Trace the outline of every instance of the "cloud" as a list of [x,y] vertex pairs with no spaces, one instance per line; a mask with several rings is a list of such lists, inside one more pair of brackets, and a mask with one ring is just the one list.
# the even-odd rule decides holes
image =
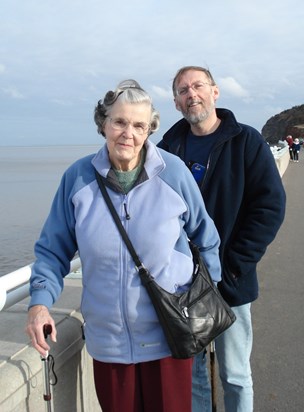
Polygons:
[[223,78],[219,78],[219,84],[222,90],[226,93],[231,95],[232,96],[237,97],[243,99],[247,101],[250,99],[250,92],[248,91],[244,88],[232,77],[227,77]]
[[155,96],[159,97],[166,100],[172,100],[173,98],[173,96],[171,88],[165,88],[158,86],[153,85],[152,88],[152,90]]
[[51,99],[51,102],[55,104],[60,106],[64,106],[69,107],[73,105],[74,104],[70,101],[59,99]]
[[[194,65],[208,67],[220,85],[222,107],[229,107],[244,121],[258,128],[267,120],[266,116],[279,108],[287,109],[303,102],[303,94],[300,86],[304,80],[304,64],[300,54],[304,39],[304,31],[299,31],[298,22],[304,21],[304,8],[298,7],[298,0],[265,1],[257,0],[249,4],[241,0],[212,2],[207,3],[189,0],[185,9],[180,1],[168,0],[157,9],[152,0],[143,1],[139,0],[104,2],[97,0],[66,0],[62,2],[29,0],[25,2],[11,0],[1,2],[0,27],[1,49],[0,72],[0,104],[8,113],[0,123],[2,129],[11,127],[8,119],[19,115],[15,108],[22,99],[26,99],[27,116],[36,116],[38,102],[47,103],[50,117],[62,110],[71,121],[74,128],[73,134],[68,130],[64,133],[67,141],[83,138],[77,126],[80,116],[89,116],[95,103],[123,79],[134,78],[151,94],[156,107],[161,113],[163,128],[167,128],[180,114],[174,107],[171,85],[176,72],[181,66]],[[45,133],[45,139],[53,140],[54,132],[49,128]],[[202,16],[206,16],[203,31],[200,24]],[[13,134],[8,130],[9,144],[12,144]],[[29,140],[35,137],[30,129],[27,135]],[[265,105],[276,106],[268,111],[264,109]],[[19,128],[26,134],[23,123]]]
[[14,99],[25,99],[25,97],[21,92],[20,93],[16,87],[13,86],[11,87],[2,88],[3,93]]

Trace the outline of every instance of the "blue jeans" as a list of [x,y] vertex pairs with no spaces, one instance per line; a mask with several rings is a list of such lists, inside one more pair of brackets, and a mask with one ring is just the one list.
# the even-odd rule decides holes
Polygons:
[[197,355],[194,359],[192,370],[192,412],[211,412],[211,389],[207,367],[207,355],[205,351]]
[[[236,315],[237,319],[233,325],[215,340],[216,353],[221,381],[224,391],[225,412],[253,412],[253,389],[250,362],[250,358],[252,347],[252,341],[251,304],[244,305],[232,308]],[[192,412],[211,412],[211,391],[207,367],[207,362],[204,354],[200,354],[195,357],[193,365],[192,384]]]

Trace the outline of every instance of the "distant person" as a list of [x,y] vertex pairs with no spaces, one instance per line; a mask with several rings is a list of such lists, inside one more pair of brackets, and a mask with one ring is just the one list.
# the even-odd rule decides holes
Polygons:
[[292,145],[293,161],[295,162],[299,162],[299,154],[301,146],[300,147],[300,142],[298,138],[295,138],[295,139]]
[[292,146],[293,144],[293,137],[290,135],[289,134],[286,138],[286,140],[288,144],[289,148],[290,160],[293,161],[294,159]]
[[96,393],[103,412],[191,412],[191,383],[193,359],[173,359],[155,311],[127,249],[115,224],[97,184],[95,173],[99,173],[104,181],[114,205],[139,256],[161,286],[172,293],[187,289],[191,281],[193,270],[193,262],[188,240],[192,240],[199,248],[214,281],[219,281],[221,277],[218,233],[201,200],[201,194],[191,173],[180,159],[156,147],[148,138],[159,126],[159,113],[154,109],[150,96],[133,80],[127,80],[119,84],[116,90],[107,92],[103,100],[98,101],[94,117],[98,130],[106,139],[106,143],[97,154],[88,156],[75,162],[64,174],[49,215],[35,248],[37,260],[33,266],[30,281],[31,298],[26,331],[31,339],[33,347],[43,356],[49,347],[43,336],[43,324],[50,324],[53,330],[51,336],[52,341],[56,341],[56,325],[49,311],[63,289],[63,279],[70,270],[70,261],[78,250],[82,265],[83,292],[82,297],[82,313],[85,321],[84,328],[87,349],[93,360]]
[[[220,253],[222,268],[222,280],[218,286],[225,300],[232,306],[237,318],[236,322],[215,341],[220,375],[224,390],[225,412],[251,412],[253,408],[253,389],[250,362],[252,339],[251,304],[258,296],[257,264],[265,253],[267,247],[273,240],[283,220],[285,211],[285,192],[271,150],[258,131],[251,127],[237,122],[232,112],[226,109],[216,109],[215,105],[220,93],[219,88],[209,70],[202,67],[186,66],[179,70],[173,79],[173,95],[176,109],[182,113],[184,118],[180,120],[167,131],[158,146],[179,156],[194,173],[208,212],[215,222],[221,238]],[[211,411],[210,402],[210,391],[205,356],[201,354],[196,357],[193,367],[193,412]]]

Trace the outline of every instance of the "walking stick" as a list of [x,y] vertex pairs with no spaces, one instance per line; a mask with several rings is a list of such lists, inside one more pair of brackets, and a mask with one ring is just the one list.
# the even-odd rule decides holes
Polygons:
[[[49,364],[50,360],[53,361],[53,358],[50,359],[50,356],[48,352],[47,352],[45,357],[41,357],[41,361],[43,362],[44,382],[44,392],[43,397],[46,402],[46,411],[48,412],[52,412],[51,397],[50,376],[50,366]],[[52,332],[52,326],[48,324],[47,324],[43,326],[43,331],[45,339],[47,339],[47,336],[51,334]]]
[[211,388],[212,408],[212,412],[216,412],[217,410],[216,388],[216,379],[215,360],[215,343],[213,340],[210,344],[210,370],[211,384]]

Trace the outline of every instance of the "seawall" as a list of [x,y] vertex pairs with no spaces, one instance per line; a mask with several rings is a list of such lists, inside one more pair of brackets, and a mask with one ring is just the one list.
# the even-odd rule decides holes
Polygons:
[[[57,384],[52,387],[52,403],[55,411],[64,412],[98,412],[100,408],[96,398],[93,379],[92,361],[86,350],[81,331],[82,318],[79,309],[81,294],[81,279],[66,279],[63,293],[58,301],[50,311],[55,321],[58,334],[57,344],[50,342],[51,349],[50,354],[54,356],[55,363],[54,367],[58,380]],[[44,381],[43,364],[38,353],[31,346],[28,338],[24,331],[27,316],[28,298],[0,313],[0,412],[40,412],[45,410],[47,403],[43,400],[44,388]]]

